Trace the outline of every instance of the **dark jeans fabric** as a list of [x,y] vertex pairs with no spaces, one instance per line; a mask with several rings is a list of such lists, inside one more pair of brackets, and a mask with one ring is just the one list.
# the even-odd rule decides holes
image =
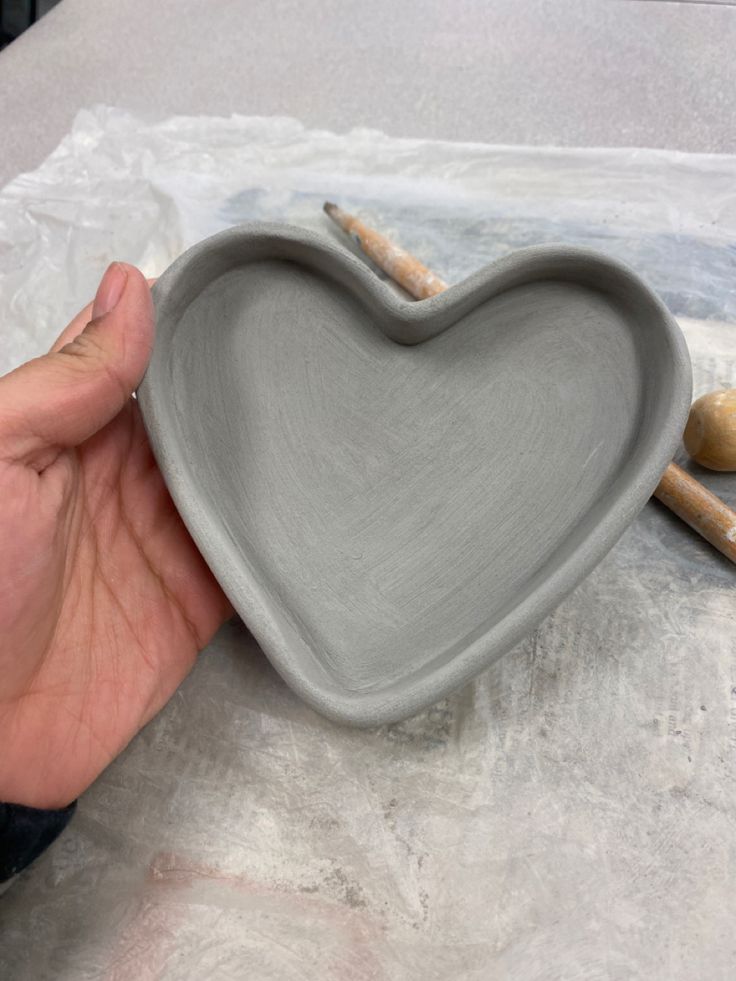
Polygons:
[[45,810],[14,804],[0,803],[0,883],[4,882],[31,864],[58,836],[64,829],[73,815],[76,805],[76,801],[65,808],[56,810]]

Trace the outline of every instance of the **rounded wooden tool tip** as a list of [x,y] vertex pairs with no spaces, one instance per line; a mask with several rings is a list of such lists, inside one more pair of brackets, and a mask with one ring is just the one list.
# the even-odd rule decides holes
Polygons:
[[683,438],[686,450],[695,461],[703,466],[716,471],[736,471],[736,388],[707,394],[696,400],[692,405]]

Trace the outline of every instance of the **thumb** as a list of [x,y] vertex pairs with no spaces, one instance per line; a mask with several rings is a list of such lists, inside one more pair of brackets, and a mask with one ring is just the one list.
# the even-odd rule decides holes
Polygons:
[[142,378],[152,350],[154,332],[153,309],[150,290],[144,277],[135,267],[117,262],[110,265],[100,283],[92,309],[92,319],[71,341],[59,349],[26,363],[0,379],[0,458],[29,464],[40,471],[52,461],[59,449],[76,446],[94,434],[118,414]]

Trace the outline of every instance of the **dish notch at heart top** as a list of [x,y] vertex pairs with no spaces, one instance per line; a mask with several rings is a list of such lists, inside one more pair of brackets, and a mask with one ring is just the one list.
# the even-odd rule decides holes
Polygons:
[[518,251],[431,300],[401,300],[360,261],[319,236],[287,226],[255,224],[230,229],[192,247],[166,271],[154,288],[158,328],[154,353],[138,395],[152,447],[175,503],[214,574],[276,668],[306,701],[333,720],[369,725],[405,718],[468,680],[537,624],[601,559],[644,505],[679,443],[690,401],[690,365],[683,336],[659,299],[625,266],[587,250],[544,246]]

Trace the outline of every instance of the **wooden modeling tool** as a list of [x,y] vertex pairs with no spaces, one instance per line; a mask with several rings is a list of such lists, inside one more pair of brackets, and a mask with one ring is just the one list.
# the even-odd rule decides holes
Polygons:
[[[736,512],[676,464],[670,463],[653,495],[730,560],[736,564]],[[413,256],[355,217],[331,203],[325,203],[324,212],[354,239],[369,258],[417,300],[426,299],[445,290],[448,286]],[[733,461],[733,466],[713,466],[713,469],[736,469],[736,389],[730,392],[713,394],[731,397],[720,401],[707,396],[711,401],[702,405],[703,399],[694,403],[688,427],[692,434],[702,422],[703,436],[702,450],[687,448],[695,460],[710,466],[695,453],[707,454],[708,459],[723,462]],[[729,446],[718,441],[719,421],[724,418],[730,419],[732,427]],[[686,438],[694,448],[696,441]]]
[[447,284],[428,269],[414,257],[352,215],[345,212],[334,204],[328,202],[324,204],[324,212],[348,234],[373,261],[397,283],[416,299],[425,299],[447,290]]

